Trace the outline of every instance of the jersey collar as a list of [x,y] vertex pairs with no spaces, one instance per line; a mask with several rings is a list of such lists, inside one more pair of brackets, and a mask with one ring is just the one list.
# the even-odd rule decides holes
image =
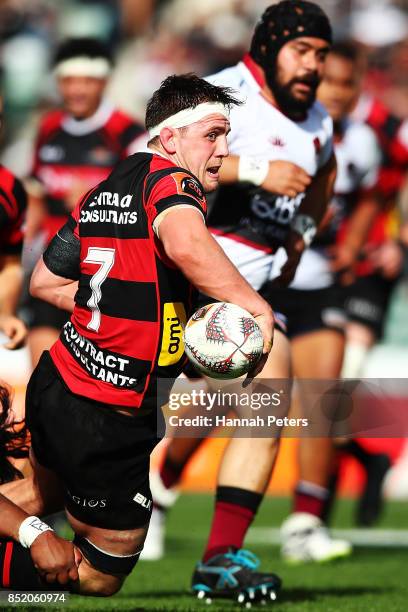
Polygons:
[[263,88],[265,81],[262,72],[260,68],[248,53],[244,55],[244,56],[241,62],[239,62],[239,66],[247,82],[255,89],[259,90]]
[[74,136],[80,136],[88,134],[101,128],[105,125],[110,118],[115,108],[107,100],[103,100],[94,114],[89,118],[82,120],[78,120],[69,115],[65,116],[62,122],[62,127],[65,131]]

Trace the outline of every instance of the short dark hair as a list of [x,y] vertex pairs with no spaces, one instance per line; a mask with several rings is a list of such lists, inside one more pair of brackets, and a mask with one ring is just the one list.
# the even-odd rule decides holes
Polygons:
[[195,107],[199,104],[206,102],[218,102],[229,108],[233,105],[238,105],[242,103],[233,95],[236,93],[233,89],[226,87],[216,86],[192,73],[178,75],[172,75],[166,78],[155,92],[147,104],[145,123],[147,129],[151,129],[166,119],[182,110]]
[[346,40],[342,40],[344,41],[339,41],[332,45],[329,51],[330,54],[335,55],[342,58],[347,60],[353,63],[358,63],[361,59],[361,54],[357,46],[354,42]]
[[70,38],[61,43],[61,44],[56,51],[53,61],[53,66],[55,66],[61,62],[73,58],[83,56],[91,58],[105,58],[111,65],[113,61],[112,55],[108,47],[101,41],[95,38]]

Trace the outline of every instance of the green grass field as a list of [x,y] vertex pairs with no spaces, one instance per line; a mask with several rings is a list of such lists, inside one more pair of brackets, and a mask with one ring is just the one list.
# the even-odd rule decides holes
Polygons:
[[[401,533],[393,547],[382,545],[372,545],[356,546],[354,555],[350,559],[332,564],[289,567],[280,561],[278,547],[268,541],[266,528],[277,527],[289,509],[289,499],[266,498],[254,525],[248,535],[247,547],[260,556],[263,568],[275,571],[284,579],[284,587],[278,601],[257,609],[274,609],[280,612],[333,612],[337,611],[358,612],[405,612],[408,608],[408,585],[406,579],[408,563],[408,533]],[[109,599],[71,597],[69,604],[59,609],[96,610],[212,611],[245,609],[225,600],[218,600],[209,606],[193,598],[189,593],[189,583],[194,563],[199,559],[208,531],[212,508],[212,497],[205,495],[182,495],[170,515],[168,523],[168,554],[164,560],[157,562],[140,562],[120,593]],[[388,503],[378,529],[408,529],[408,503]],[[337,505],[333,523],[336,528],[353,528],[353,517],[354,501],[342,500]]]

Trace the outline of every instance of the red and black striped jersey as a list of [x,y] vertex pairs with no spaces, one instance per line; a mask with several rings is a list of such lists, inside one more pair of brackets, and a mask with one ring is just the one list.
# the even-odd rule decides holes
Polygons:
[[22,184],[8,169],[0,165],[0,251],[1,255],[7,255],[20,254],[22,249],[23,239],[22,225],[24,220],[27,203],[26,193]]
[[[376,189],[381,196],[384,203],[383,209],[377,216],[366,240],[366,245],[370,248],[377,247],[390,239],[397,237],[399,223],[395,208],[397,195],[403,184],[408,167],[408,122],[396,117],[384,103],[373,97],[363,94],[353,114],[354,117],[366,123],[375,131],[381,150],[381,161]],[[370,259],[366,258],[359,263],[357,269],[357,275],[362,276],[374,273],[374,267]]]
[[206,216],[206,201],[202,186],[194,176],[163,157],[148,153],[137,153],[118,164],[107,180],[86,195],[73,212],[69,222],[80,243],[79,281],[74,310],[70,320],[64,327],[58,340],[51,350],[51,355],[62,377],[72,392],[109,404],[134,407],[146,406],[146,394],[158,377],[173,377],[179,374],[185,361],[182,331],[191,309],[193,288],[177,267],[167,258],[162,245],[154,230],[158,219],[172,206],[192,206]]
[[378,183],[378,188],[387,201],[394,200],[404,180],[405,173],[408,167],[408,139],[403,137],[406,131],[406,123],[404,124],[403,120],[395,116],[386,105],[377,99],[363,95],[352,115],[357,119],[363,121],[369,125],[375,132],[380,145],[382,157]]
[[70,211],[65,200],[74,189],[84,193],[107,177],[117,162],[125,158],[136,151],[135,143],[144,133],[144,128],[127,115],[104,102],[92,117],[79,122],[60,110],[53,111],[45,115],[40,125],[35,147],[32,177],[40,181],[44,189],[48,216],[44,225],[49,240],[64,223]]

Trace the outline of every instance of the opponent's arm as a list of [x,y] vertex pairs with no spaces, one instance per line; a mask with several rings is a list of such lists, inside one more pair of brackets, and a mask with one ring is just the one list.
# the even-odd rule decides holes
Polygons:
[[297,212],[291,223],[291,228],[286,241],[285,248],[288,258],[282,269],[279,277],[273,283],[278,286],[287,286],[293,279],[302,254],[305,248],[309,246],[323,217],[332,196],[336,175],[337,167],[334,152],[327,163],[319,170],[306,192],[305,197],[301,203]]
[[241,182],[247,182],[260,187],[272,193],[294,197],[299,193],[303,192],[310,184],[312,179],[301,167],[291,162],[282,160],[270,161],[256,157],[229,155],[223,162],[220,172],[220,184],[227,184]]
[[317,172],[310,185],[307,189],[305,197],[301,203],[296,215],[308,215],[314,220],[317,228],[323,218],[333,194],[334,185],[336,177],[337,169],[336,159],[333,153],[325,165]]
[[362,250],[370,230],[377,215],[381,209],[380,204],[376,198],[367,194],[366,196],[362,198],[351,215],[348,221],[346,234],[342,243],[335,246],[332,251],[333,255],[331,266],[334,272],[344,272],[342,282],[352,282],[353,278],[352,267],[357,261],[358,257]]

